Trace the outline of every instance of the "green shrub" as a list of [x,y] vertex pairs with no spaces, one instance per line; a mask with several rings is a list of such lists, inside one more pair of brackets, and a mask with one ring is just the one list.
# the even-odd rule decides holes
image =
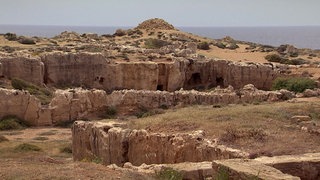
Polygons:
[[126,35],[126,31],[122,29],[117,29],[115,33],[113,34],[116,36],[122,36]]
[[72,150],[71,145],[70,145],[60,148],[60,151],[61,153],[72,154]]
[[4,36],[7,40],[12,41],[16,41],[17,39],[17,35],[13,33],[6,33]]
[[117,114],[117,110],[116,108],[112,106],[109,106],[105,108],[102,115],[101,114],[101,118],[111,119],[115,118]]
[[22,129],[28,125],[20,119],[14,116],[5,116],[7,117],[3,117],[0,121],[0,130],[11,130]]
[[228,49],[233,50],[237,49],[238,48],[240,47],[235,43],[233,43],[229,45],[228,48]]
[[183,178],[182,174],[181,173],[177,171],[172,168],[165,168],[163,169],[159,172],[156,174],[156,179],[163,180],[182,180]]
[[33,40],[34,39],[23,37],[17,41],[22,44],[31,45],[35,44],[37,43]]
[[283,59],[280,55],[276,54],[270,54],[266,56],[265,55],[265,59],[269,61],[270,62],[279,62],[283,61]]
[[217,180],[229,180],[229,173],[227,169],[228,168],[222,167],[221,166],[218,170],[218,172],[215,177],[214,179]]
[[44,88],[40,87],[37,86],[31,83],[30,83],[18,78],[13,78],[11,81],[11,85],[12,85],[14,89],[22,90],[26,90],[31,94],[35,96],[40,100],[41,104],[45,105],[50,103],[52,98],[52,93],[48,90]]
[[15,147],[14,150],[16,152],[24,152],[37,151],[41,151],[43,150],[39,147],[35,145],[26,143],[22,143],[24,144],[21,144]]
[[2,142],[9,141],[5,136],[1,135],[0,136],[0,144]]
[[38,137],[33,138],[33,140],[44,141],[50,139],[47,137],[40,136]]
[[221,42],[218,42],[214,45],[219,48],[224,49],[226,48],[226,45]]
[[296,77],[294,78],[277,78],[273,83],[272,90],[276,90],[285,89],[298,93],[298,92],[302,92],[307,89],[312,89],[316,88],[316,81],[308,78]]
[[209,50],[210,49],[209,44],[208,42],[200,42],[197,46],[198,49],[205,50]]
[[150,38],[146,40],[145,39],[144,46],[145,44],[145,48],[150,49],[158,49],[164,46],[168,45],[170,44],[166,41],[158,39]]
[[296,65],[309,64],[310,62],[301,58],[296,58],[298,59],[293,59],[288,61],[288,63],[292,65]]

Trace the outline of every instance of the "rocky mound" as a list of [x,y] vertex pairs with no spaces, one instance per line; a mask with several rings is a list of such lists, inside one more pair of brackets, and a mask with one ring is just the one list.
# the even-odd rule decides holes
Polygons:
[[139,29],[151,29],[168,30],[173,30],[175,29],[174,26],[165,21],[165,20],[157,18],[153,18],[155,19],[150,19],[143,22],[139,24],[136,28]]

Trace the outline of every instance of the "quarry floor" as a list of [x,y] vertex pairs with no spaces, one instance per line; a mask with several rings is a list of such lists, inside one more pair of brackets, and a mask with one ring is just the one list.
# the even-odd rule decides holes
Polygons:
[[[158,114],[141,118],[124,118],[112,119],[112,121],[126,122],[129,128],[144,128],[152,132],[171,133],[175,133],[182,132],[186,133],[201,129],[205,131],[208,138],[219,143],[248,152],[249,152],[252,158],[264,155],[269,156],[292,154],[299,154],[316,152],[320,152],[320,135],[301,130],[302,126],[306,126],[311,124],[315,127],[319,127],[320,121],[320,98],[301,98],[291,100],[286,102],[268,103],[259,102],[252,104],[246,104],[219,106],[200,106],[182,107],[165,110]],[[6,137],[9,141],[0,142],[0,179],[104,179],[108,176],[108,179],[148,179],[153,178],[138,173],[118,171],[110,169],[100,164],[98,160],[96,162],[89,161],[73,162],[72,158],[72,154],[61,151],[63,149],[67,149],[71,147],[71,128],[41,127],[12,131],[0,131],[0,135]],[[17,152],[14,147],[23,143],[34,144],[42,149],[42,151],[36,152]],[[309,122],[303,124],[294,121],[290,118],[297,115],[312,117]]]

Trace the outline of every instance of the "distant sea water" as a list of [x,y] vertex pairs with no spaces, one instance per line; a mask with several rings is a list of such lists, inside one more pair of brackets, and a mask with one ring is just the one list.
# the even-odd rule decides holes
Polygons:
[[[299,48],[303,48],[320,49],[320,26],[298,26],[296,27],[178,27],[180,30],[203,36],[211,38],[218,39],[222,38],[226,36],[230,36],[237,40],[252,42],[263,44],[267,45],[278,46],[282,44],[290,44],[295,46]],[[72,26],[42,26],[20,25],[0,25],[0,33],[4,33],[11,32],[15,33],[19,35],[29,36],[52,37],[59,34],[64,31],[74,31],[81,34],[84,33],[96,33],[100,35],[103,34],[112,34],[119,28],[128,29],[133,27],[116,27]]]

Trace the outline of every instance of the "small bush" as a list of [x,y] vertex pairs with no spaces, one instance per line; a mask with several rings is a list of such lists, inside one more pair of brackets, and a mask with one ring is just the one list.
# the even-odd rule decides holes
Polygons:
[[101,118],[111,119],[115,118],[117,114],[117,110],[116,108],[112,106],[107,106],[109,107],[106,107],[101,116]]
[[222,167],[221,166],[218,170],[218,172],[215,177],[214,179],[217,180],[229,180],[229,173],[227,169],[228,168]]
[[13,33],[6,33],[4,36],[7,40],[12,41],[16,41],[17,39],[17,35]]
[[9,141],[5,136],[1,135],[0,136],[0,144],[2,142]]
[[116,36],[122,36],[126,35],[126,31],[122,29],[117,29],[115,33],[113,34]]
[[31,45],[36,44],[36,43],[33,39],[24,37],[18,40],[18,42],[22,44]]
[[181,173],[177,171],[172,168],[165,168],[163,169],[159,172],[156,174],[156,179],[163,180],[182,180],[183,178],[182,174]]
[[20,119],[14,116],[7,116],[3,118],[0,121],[0,130],[13,130],[22,129],[28,125]]
[[60,148],[60,151],[61,153],[72,154],[72,150],[71,145],[68,145],[68,146]]
[[235,43],[231,43],[233,44],[230,44],[227,48],[231,50],[234,50],[240,47]]
[[209,50],[210,49],[209,44],[208,42],[200,42],[197,46],[198,49],[205,50]]
[[224,49],[226,48],[226,45],[221,42],[218,42],[214,45],[219,48]]
[[158,49],[164,46],[168,45],[170,44],[166,41],[158,39],[150,38],[146,40],[145,39],[144,46],[145,44],[145,48],[150,49]]
[[265,55],[265,59],[269,61],[270,62],[281,62],[283,59],[280,55],[276,54],[270,54],[266,56]]
[[316,88],[317,84],[314,80],[307,78],[295,77],[297,78],[277,78],[273,83],[272,90],[275,90],[286,89],[290,91],[296,92],[296,93],[305,91],[307,89],[312,89]]
[[301,58],[296,58],[298,59],[293,59],[288,61],[288,63],[292,65],[296,65],[309,64],[310,62]]
[[22,143],[24,144],[21,144],[15,147],[14,150],[16,152],[24,152],[37,151],[41,151],[43,150],[39,147],[35,145],[26,143]]

